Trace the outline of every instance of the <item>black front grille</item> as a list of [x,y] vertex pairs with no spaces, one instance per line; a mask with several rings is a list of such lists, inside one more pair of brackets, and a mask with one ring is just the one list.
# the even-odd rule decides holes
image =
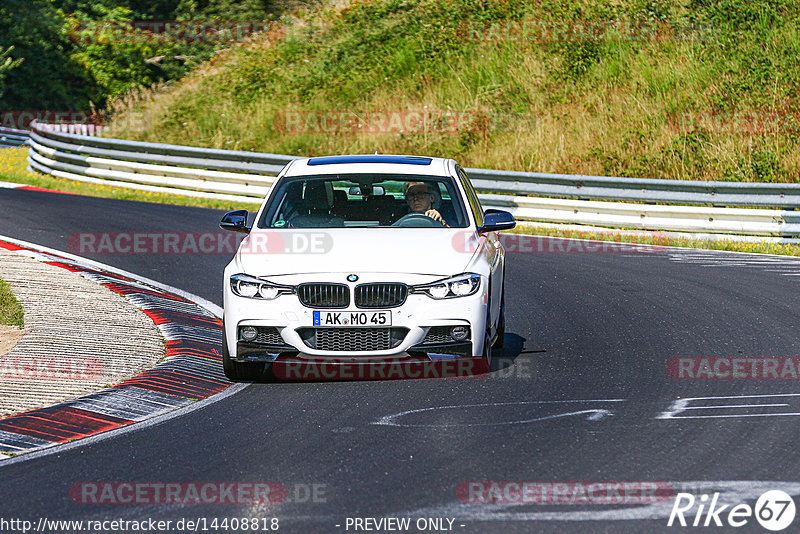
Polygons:
[[379,351],[392,349],[400,345],[408,332],[407,328],[304,328],[297,331],[308,348],[324,351],[337,352]]
[[450,335],[450,327],[446,326],[437,326],[435,327],[431,327],[422,342],[424,344],[450,343],[454,341]]
[[346,308],[349,304],[349,287],[343,284],[323,283],[306,283],[298,286],[297,290],[297,294],[300,301],[304,306],[318,308]]
[[408,286],[400,283],[372,283],[358,285],[355,289],[355,305],[360,308],[384,308],[400,306],[405,302],[408,292]]
[[249,343],[277,346],[284,346],[289,347],[289,345],[285,343],[277,328],[273,327],[255,327],[258,333],[255,339],[251,341],[245,341],[241,335],[241,330],[245,327],[240,327],[239,340]]
[[278,345],[285,344],[280,334],[276,328],[272,327],[258,327],[258,334],[254,342],[264,344],[274,345]]
[[[460,326],[458,325],[454,325],[450,326],[437,326],[431,327],[422,342],[422,344],[445,344],[460,343],[452,338],[450,332],[453,326]],[[468,328],[466,337],[462,342],[470,341],[470,332]]]

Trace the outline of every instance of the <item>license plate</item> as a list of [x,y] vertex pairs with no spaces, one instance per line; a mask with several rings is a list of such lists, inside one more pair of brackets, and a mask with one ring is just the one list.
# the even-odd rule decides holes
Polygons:
[[320,326],[324,327],[335,326],[391,326],[391,311],[343,311],[339,312],[317,311],[313,311],[313,326]]

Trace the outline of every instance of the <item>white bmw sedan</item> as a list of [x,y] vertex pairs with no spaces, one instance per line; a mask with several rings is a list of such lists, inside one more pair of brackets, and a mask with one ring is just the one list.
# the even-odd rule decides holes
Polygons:
[[223,360],[225,375],[232,380],[257,380],[269,369],[280,378],[399,378],[409,376],[438,376],[427,365],[437,362],[475,362],[483,371],[489,367],[492,347],[502,347],[504,332],[504,251],[497,232],[516,226],[510,213],[491,209],[484,211],[464,170],[451,159],[408,156],[362,155],[321,157],[293,160],[280,173],[250,227],[246,210],[226,213],[219,227],[247,234],[224,273]]

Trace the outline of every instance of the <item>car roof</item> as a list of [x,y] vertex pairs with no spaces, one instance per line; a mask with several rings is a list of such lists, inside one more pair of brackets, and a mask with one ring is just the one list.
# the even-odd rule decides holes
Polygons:
[[341,155],[309,158],[302,158],[294,160],[286,167],[284,176],[299,176],[329,174],[343,174],[376,173],[445,176],[451,175],[450,169],[455,163],[451,160],[442,158],[402,155]]

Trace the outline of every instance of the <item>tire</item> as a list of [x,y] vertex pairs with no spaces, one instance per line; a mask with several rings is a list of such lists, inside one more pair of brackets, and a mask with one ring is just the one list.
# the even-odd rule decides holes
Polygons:
[[492,348],[502,349],[504,345],[505,325],[504,295],[504,280],[503,283],[503,288],[501,294],[501,298],[500,313],[498,321],[498,326],[494,341],[492,345]]
[[225,376],[232,381],[258,381],[262,376],[265,369],[265,364],[257,362],[236,362],[231,359],[228,349],[224,323],[223,324],[222,355],[223,369]]
[[[485,368],[486,373],[491,373],[492,345],[492,341],[490,335],[491,320],[489,307],[487,307],[486,318],[484,330],[484,338],[481,356],[481,361]],[[489,297],[488,302],[491,303],[491,283],[489,289]]]
[[491,277],[489,277],[488,297],[487,301],[488,303],[486,313],[486,318],[484,330],[484,341],[481,356],[481,361],[485,368],[486,373],[491,373],[492,347],[492,338],[490,337],[491,317],[491,294],[492,290],[491,283]]
[[483,350],[481,356],[481,361],[485,368],[485,373],[490,373],[491,371],[492,350],[491,341],[487,329],[484,335],[484,341]]

